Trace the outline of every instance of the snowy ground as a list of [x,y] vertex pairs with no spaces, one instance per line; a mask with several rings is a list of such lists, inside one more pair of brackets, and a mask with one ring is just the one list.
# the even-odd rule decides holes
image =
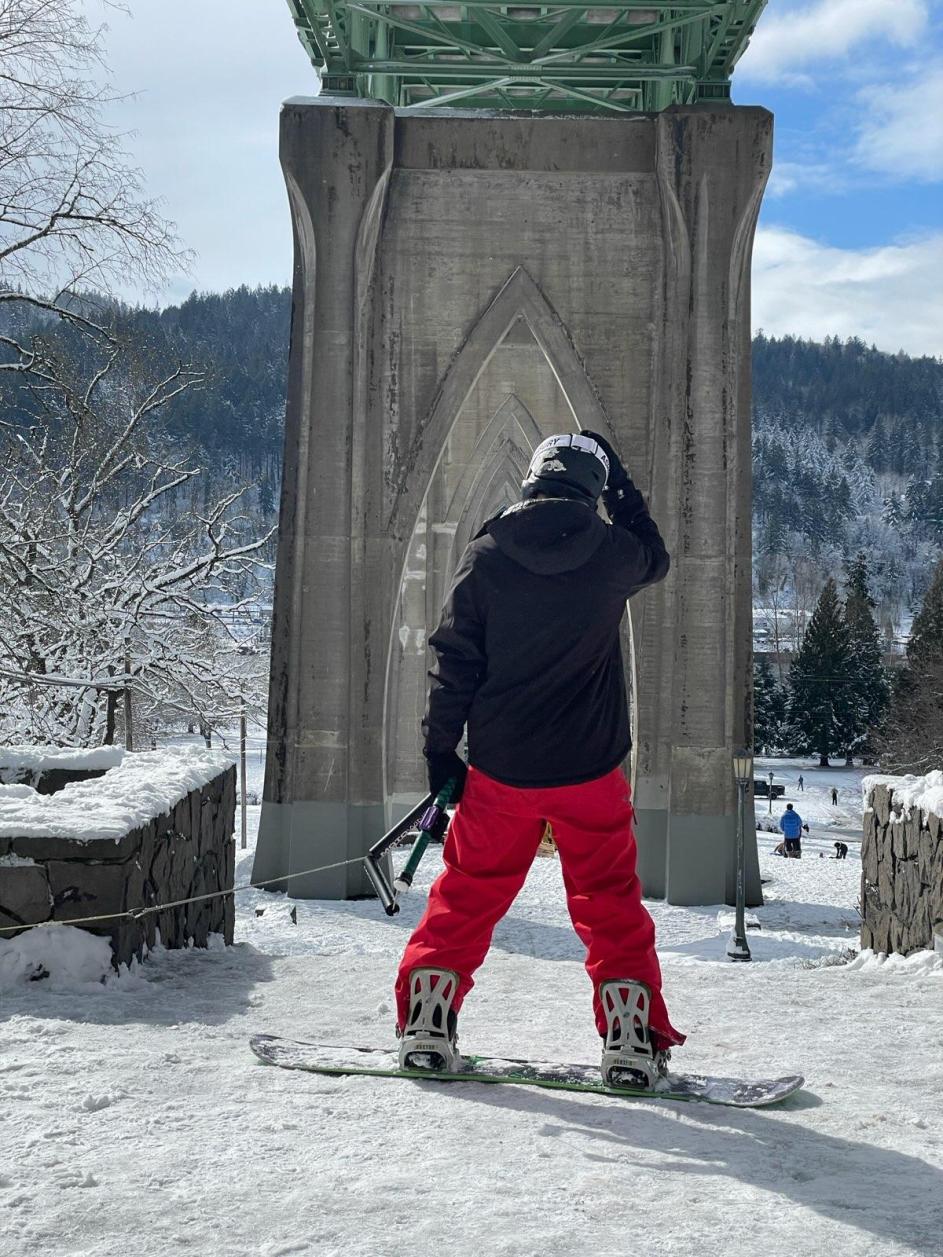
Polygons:
[[[785,794],[773,801],[770,815],[768,799],[759,798],[755,800],[757,820],[777,822],[790,801],[809,826],[813,838],[831,835],[830,844],[837,839],[850,843],[861,843],[861,780],[875,768],[847,767],[819,768],[816,762],[805,759],[756,758],[754,774],[756,779],[766,780],[770,771],[774,773],[774,785],[785,785]],[[837,789],[838,803],[833,805],[831,791]],[[797,785],[800,774],[803,778],[803,790]]]
[[[245,1047],[249,1033],[263,1030],[341,1042],[388,1043],[392,1030],[391,987],[395,964],[440,858],[431,851],[400,917],[390,921],[371,903],[298,902],[295,926],[285,897],[253,891],[238,897],[237,947],[159,954],[107,987],[20,985],[0,997],[0,1252],[6,1257],[56,1253],[58,1257],[288,1256],[381,1257],[446,1252],[451,1257],[575,1257],[630,1253],[643,1257],[704,1257],[745,1251],[770,1257],[935,1255],[943,1254],[943,959],[925,954],[906,961],[845,960],[857,944],[858,848],[843,862],[818,857],[833,851],[814,769],[797,804],[815,822],[802,862],[773,857],[774,835],[759,835],[766,906],[756,912],[763,928],[749,933],[755,963],[739,967],[722,959],[732,914],[722,908],[681,909],[653,902],[671,1014],[691,1038],[675,1059],[676,1067],[755,1075],[799,1069],[808,1077],[806,1091],[772,1111],[742,1111],[461,1084],[318,1078],[258,1066]],[[505,923],[461,1019],[467,1049],[590,1061],[598,1055],[580,949],[566,919],[557,861],[539,860]],[[248,880],[252,849],[239,862],[238,881]]]

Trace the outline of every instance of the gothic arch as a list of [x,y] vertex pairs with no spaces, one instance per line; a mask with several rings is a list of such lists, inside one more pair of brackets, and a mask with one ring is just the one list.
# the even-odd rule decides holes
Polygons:
[[479,377],[513,324],[522,317],[543,353],[570,407],[577,428],[587,427],[615,433],[565,325],[538,285],[523,267],[517,268],[473,325],[443,375],[427,417],[420,424],[395,495],[388,530],[405,542],[410,538],[449,433]]
[[[425,638],[444,598],[448,579],[466,545],[485,519],[518,499],[521,484],[532,452],[544,435],[531,413],[517,395],[508,394],[476,438],[472,457],[448,498],[443,515],[435,520],[436,529],[452,534],[447,565],[436,564],[432,554],[414,532],[406,544],[404,570],[391,613],[390,649],[387,663],[384,699],[384,764],[389,786],[400,786],[400,776],[391,757],[391,739],[396,739],[401,703],[415,699],[416,668],[426,675]],[[415,581],[417,561],[425,567],[426,616],[422,624],[407,619],[403,606],[406,582],[410,575]],[[416,528],[421,528],[424,517],[421,503]],[[423,656],[421,668],[416,652]]]
[[401,592],[409,558],[409,550],[417,524],[451,430],[485,368],[517,320],[524,320],[557,382],[569,408],[576,428],[586,427],[615,433],[564,322],[525,267],[518,265],[472,326],[442,376],[426,418],[420,423],[402,470],[385,530],[388,536],[398,539],[397,571],[389,613],[386,664],[383,693],[383,763],[388,764],[386,744],[390,721],[391,671],[396,651]]
[[[511,393],[500,406],[480,436],[476,448],[476,463],[467,469],[449,504],[447,521],[455,524],[450,566],[453,570],[462,552],[486,518],[516,500],[532,453],[542,438],[541,429],[522,401]],[[496,489],[497,482],[510,490],[510,496],[504,501]]]

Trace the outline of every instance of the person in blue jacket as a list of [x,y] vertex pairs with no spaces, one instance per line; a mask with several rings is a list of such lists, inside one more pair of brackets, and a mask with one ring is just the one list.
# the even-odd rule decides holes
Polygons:
[[779,822],[779,827],[784,836],[784,854],[788,857],[801,858],[801,836],[803,823],[800,815],[794,810],[793,805],[789,803]]

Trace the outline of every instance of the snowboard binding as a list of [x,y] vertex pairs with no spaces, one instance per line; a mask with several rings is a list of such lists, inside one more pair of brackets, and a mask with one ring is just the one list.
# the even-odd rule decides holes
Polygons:
[[431,968],[417,968],[410,972],[410,999],[407,1023],[400,1032],[399,1065],[401,1069],[451,1073],[461,1068],[462,1060],[457,1048],[457,1015],[451,1006],[458,989],[459,977],[455,971]]
[[604,1083],[611,1088],[627,1087],[654,1090],[662,1079],[667,1078],[668,1050],[656,1050],[652,1043],[648,1023],[650,1003],[650,989],[643,983],[630,980],[611,980],[599,984],[599,996],[606,1019],[607,1028],[602,1053],[601,1071]]

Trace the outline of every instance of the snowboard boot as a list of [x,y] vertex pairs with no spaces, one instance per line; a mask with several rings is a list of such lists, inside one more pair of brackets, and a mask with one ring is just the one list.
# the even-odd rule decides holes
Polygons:
[[407,1023],[400,1029],[399,1064],[401,1069],[455,1072],[461,1067],[461,1058],[457,1048],[457,1015],[451,1006],[458,989],[459,977],[454,971],[432,968],[417,968],[410,972],[410,999]]
[[601,1070],[604,1083],[613,1088],[621,1087],[655,1089],[660,1080],[667,1077],[670,1051],[653,1043],[648,1024],[651,991],[644,983],[626,979],[601,982],[599,989],[599,997],[606,1017],[607,1029],[603,1044]]

